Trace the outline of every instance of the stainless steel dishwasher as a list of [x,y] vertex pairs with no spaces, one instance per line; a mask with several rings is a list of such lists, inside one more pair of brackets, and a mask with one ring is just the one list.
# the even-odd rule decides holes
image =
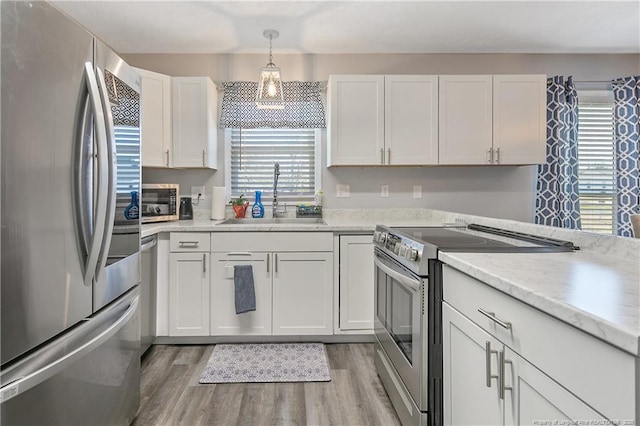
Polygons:
[[148,350],[155,339],[156,335],[156,319],[157,267],[157,240],[156,235],[142,238],[141,245],[141,311],[141,318],[140,322],[141,326],[141,356]]

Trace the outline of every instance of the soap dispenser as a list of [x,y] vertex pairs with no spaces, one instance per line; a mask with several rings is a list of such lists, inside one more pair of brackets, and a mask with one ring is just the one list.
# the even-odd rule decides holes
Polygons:
[[256,191],[255,194],[255,202],[252,207],[252,217],[255,218],[263,218],[264,216],[264,207],[261,201],[261,191]]

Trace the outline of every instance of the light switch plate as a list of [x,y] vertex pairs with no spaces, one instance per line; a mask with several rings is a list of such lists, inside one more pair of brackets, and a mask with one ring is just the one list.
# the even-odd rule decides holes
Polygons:
[[350,185],[348,184],[337,184],[336,187],[336,197],[339,198],[349,198],[350,196]]
[[381,197],[389,197],[389,185],[385,184],[381,185]]
[[197,202],[198,201],[198,197],[200,194],[199,200],[203,200],[205,199],[205,195],[204,186],[192,186],[191,189],[191,198]]
[[413,198],[416,199],[422,198],[422,185],[413,185]]

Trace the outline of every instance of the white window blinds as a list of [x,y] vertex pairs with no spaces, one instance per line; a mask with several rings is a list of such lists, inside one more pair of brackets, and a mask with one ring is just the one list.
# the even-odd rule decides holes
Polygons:
[[138,127],[124,126],[114,126],[116,149],[117,175],[117,190],[118,194],[125,194],[127,197],[131,191],[139,191],[140,185],[140,130]]
[[611,234],[615,226],[615,198],[613,131],[613,103],[602,103],[580,102],[578,108],[578,140],[580,213],[583,230],[600,233]]
[[227,170],[231,171],[227,180],[231,187],[230,191],[233,198],[245,193],[248,198],[252,198],[256,190],[264,192],[263,201],[269,201],[268,196],[273,192],[274,172],[274,163],[280,163],[280,175],[278,185],[278,197],[282,200],[312,200],[316,190],[316,129],[292,129],[288,128],[272,129],[258,128],[256,129],[227,129],[227,135],[230,145],[230,164]]

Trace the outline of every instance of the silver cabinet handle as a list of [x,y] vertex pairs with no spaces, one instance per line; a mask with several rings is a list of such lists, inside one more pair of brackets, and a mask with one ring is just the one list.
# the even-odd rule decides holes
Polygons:
[[498,392],[499,398],[504,400],[505,396],[505,390],[512,390],[512,387],[507,387],[505,383],[505,366],[507,363],[509,364],[513,363],[510,361],[505,359],[504,351],[499,351],[498,356],[499,367]]
[[205,150],[203,150],[202,153],[202,158],[203,166],[206,166],[205,159]]
[[166,166],[169,166],[169,154],[170,152],[168,148],[166,151]]
[[391,164],[391,151],[389,147],[387,150],[387,164]]
[[493,312],[489,312],[479,308],[478,311],[480,313],[493,321],[497,324],[506,329],[510,329],[512,328],[512,324],[510,322],[506,322],[501,320],[497,318]]
[[495,159],[496,157],[495,163],[498,164],[500,163],[500,149],[499,147],[495,149]]
[[499,375],[491,375],[491,355],[499,353],[497,351],[491,350],[491,342],[486,340],[485,345],[485,362],[486,386],[490,388],[491,386],[491,380],[495,378],[495,379],[499,379]]
[[196,247],[200,244],[199,243],[198,241],[179,241],[179,245],[182,246],[191,246]]
[[203,253],[203,263],[202,261],[203,265],[203,273],[206,273],[206,253]]
[[270,271],[270,253],[267,253],[267,257],[266,268],[267,273],[271,272]]
[[491,148],[490,147],[487,151],[487,160],[488,164],[492,164],[493,162],[493,149]]
[[380,152],[381,158],[380,157],[381,163],[382,164],[384,165],[384,148],[380,148]]
[[274,272],[277,273],[278,273],[278,255],[276,252],[274,255]]

